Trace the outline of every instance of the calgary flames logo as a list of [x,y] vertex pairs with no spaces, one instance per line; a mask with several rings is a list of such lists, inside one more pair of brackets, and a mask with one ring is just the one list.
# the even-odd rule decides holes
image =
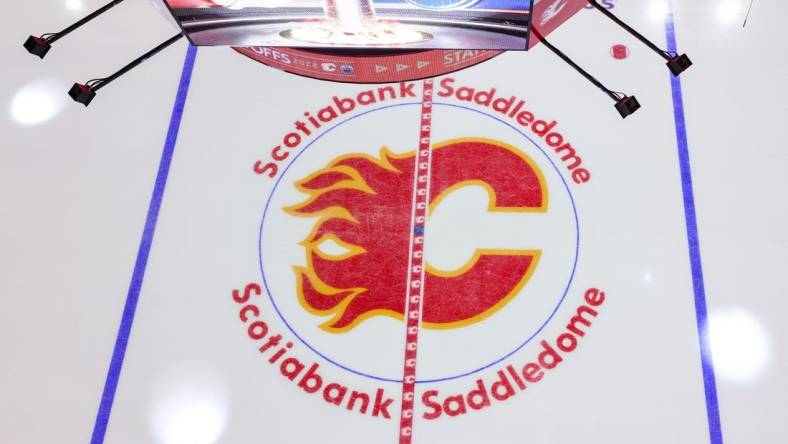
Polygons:
[[[362,154],[344,155],[296,184],[298,189],[309,196],[306,202],[284,209],[295,216],[318,218],[312,231],[302,243],[306,250],[306,267],[295,266],[299,299],[304,308],[315,315],[332,317],[320,327],[334,333],[346,332],[373,316],[383,315],[403,319],[407,281],[413,195],[415,153],[396,154],[383,147],[378,158]],[[430,212],[446,196],[459,188],[471,185],[483,186],[489,194],[489,212],[545,212],[547,208],[547,189],[541,172],[533,161],[514,147],[490,139],[458,139],[434,145],[430,183]],[[422,317],[423,327],[441,329],[464,326],[490,316],[516,296],[534,271],[540,256],[541,250],[490,250],[478,249],[472,259],[458,270],[447,272],[426,266]],[[341,246],[342,254],[328,254],[320,245],[326,242]]]

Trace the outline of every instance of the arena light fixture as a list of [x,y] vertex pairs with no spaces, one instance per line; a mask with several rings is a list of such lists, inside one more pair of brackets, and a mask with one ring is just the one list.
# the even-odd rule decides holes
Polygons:
[[596,0],[587,0],[591,5],[648,47],[667,61],[666,65],[674,76],[678,76],[692,66],[692,62],[686,54],[678,54],[667,51],[660,48],[640,33],[620,19],[614,14],[603,6]]
[[538,35],[542,44],[543,44],[556,55],[579,73],[595,86],[601,90],[609,97],[615,101],[615,107],[623,119],[637,111],[641,107],[635,96],[629,96],[623,93],[612,91],[587,71],[581,67],[560,50],[553,45],[545,38],[538,33],[538,31],[533,31]]
[[51,48],[52,44],[96,18],[125,0],[113,0],[107,4],[59,32],[42,34],[41,36],[29,36],[23,45],[30,53],[43,59]]
[[[677,76],[693,64],[688,57],[662,50],[599,4],[596,0],[491,0],[484,2],[469,0],[394,0],[375,6],[371,0],[330,0],[273,8],[263,0],[162,0],[182,31],[108,77],[75,84],[68,93],[74,100],[88,106],[99,90],[185,36],[194,46],[230,46],[251,58],[269,66],[312,78],[350,83],[386,83],[435,77],[488,60],[505,51],[526,51],[541,43],[614,101],[616,110],[625,118],[639,109],[640,105],[635,97],[611,90],[548,41],[546,37],[589,3],[663,57],[672,73]],[[115,0],[59,32],[29,37],[24,45],[28,52],[43,58],[55,42],[123,1]],[[284,61],[295,57],[308,61],[310,69],[302,69]],[[443,63],[455,53],[463,55],[456,63]]]
[[152,57],[184,37],[182,33],[178,33],[141,56],[135,59],[119,70],[107,77],[94,79],[88,81],[83,84],[75,83],[68,93],[74,101],[82,104],[87,107],[95,97],[97,91],[133,69],[148,59]]

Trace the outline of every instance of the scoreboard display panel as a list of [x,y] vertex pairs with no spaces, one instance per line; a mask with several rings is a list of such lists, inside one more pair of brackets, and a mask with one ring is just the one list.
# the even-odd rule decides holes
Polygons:
[[347,48],[470,49],[527,50],[531,17],[531,0],[272,0],[165,0],[173,15],[193,44],[199,46],[271,46],[305,48]]

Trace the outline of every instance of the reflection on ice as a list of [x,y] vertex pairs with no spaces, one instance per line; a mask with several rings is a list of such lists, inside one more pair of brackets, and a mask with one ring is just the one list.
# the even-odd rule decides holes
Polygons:
[[53,118],[64,109],[66,102],[68,85],[64,82],[54,79],[41,79],[29,83],[20,88],[13,97],[10,106],[10,113],[12,118],[16,123],[27,126],[43,123]]
[[174,372],[162,379],[154,396],[150,421],[157,442],[163,444],[213,444],[219,441],[227,423],[228,409],[228,402],[225,390],[218,378],[195,371],[195,366],[181,366],[178,372]]
[[746,6],[742,0],[735,1],[733,0],[726,0],[718,3],[717,6],[717,18],[721,24],[733,23],[737,24],[744,20],[745,11],[744,6]]
[[753,381],[762,373],[770,358],[769,338],[765,330],[759,321],[748,312],[740,308],[729,308],[710,312],[708,320],[708,329],[714,366],[718,377],[735,382],[744,383]]
[[74,11],[81,11],[84,9],[84,5],[82,1],[83,0],[65,0],[65,6],[67,10]]
[[666,16],[670,13],[670,9],[669,5],[666,0],[653,0],[648,8],[648,14],[651,18],[653,20],[657,22],[661,22],[665,20]]

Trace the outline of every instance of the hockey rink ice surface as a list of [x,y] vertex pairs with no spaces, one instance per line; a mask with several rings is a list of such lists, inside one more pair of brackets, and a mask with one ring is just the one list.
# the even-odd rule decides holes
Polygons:
[[[528,52],[507,52],[475,67],[429,80],[379,85],[350,85],[306,79],[269,68],[226,48],[191,48],[183,41],[99,93],[89,109],[66,101],[69,84],[107,73],[171,34],[173,27],[146,1],[131,1],[57,45],[44,63],[24,53],[21,37],[71,22],[103,4],[102,0],[36,2],[7,6],[1,30],[4,57],[0,160],[0,443],[214,444],[267,443],[565,444],[574,443],[780,444],[786,440],[785,267],[788,262],[785,125],[788,114],[788,44],[782,36],[788,5],[778,0],[756,0],[746,27],[742,27],[749,0],[602,1],[664,48],[686,52],[696,64],[678,79],[672,78],[661,59],[594,10],[582,11],[552,35],[551,41],[613,89],[637,96],[644,109],[622,121],[607,98],[541,45]],[[448,53],[458,61],[474,53]]]

